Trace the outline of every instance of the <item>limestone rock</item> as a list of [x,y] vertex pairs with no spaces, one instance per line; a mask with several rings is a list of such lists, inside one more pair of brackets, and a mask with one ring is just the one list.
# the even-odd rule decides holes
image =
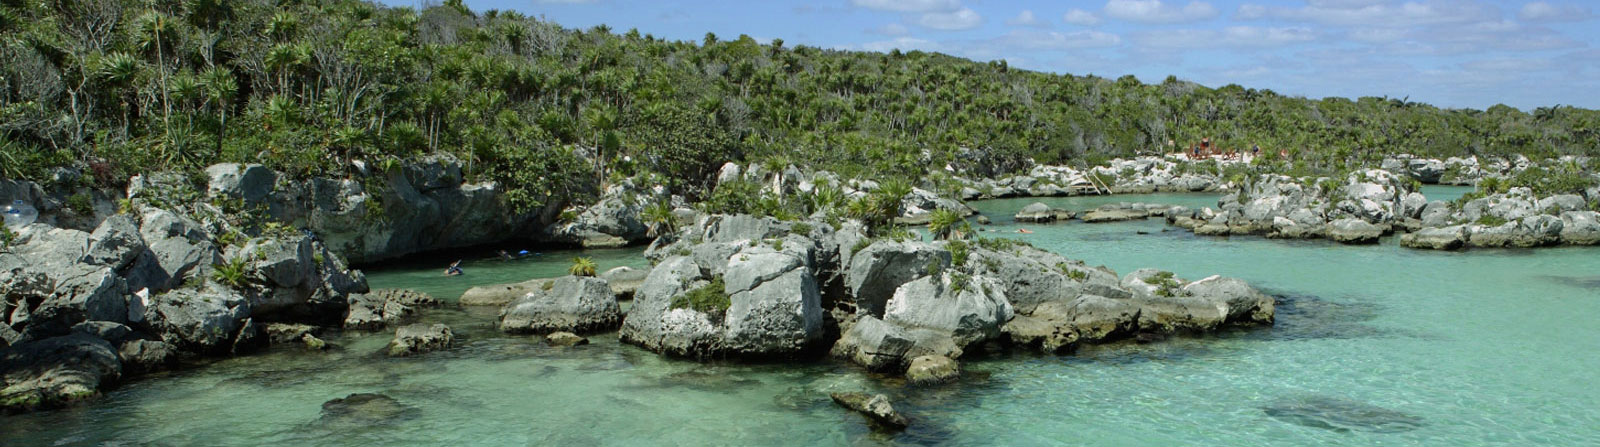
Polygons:
[[388,355],[392,357],[401,357],[421,354],[449,348],[452,344],[454,339],[453,333],[447,325],[441,324],[428,325],[419,323],[402,327],[397,330],[395,338],[390,342],[387,348]]
[[947,357],[930,355],[917,357],[912,360],[905,376],[911,383],[923,385],[943,383],[956,380],[960,374],[959,363]]
[[548,289],[542,286],[506,306],[501,313],[500,329],[505,332],[541,334],[560,331],[583,333],[601,332],[615,329],[621,324],[621,312],[615,296],[604,279],[591,277],[567,276],[548,282]]

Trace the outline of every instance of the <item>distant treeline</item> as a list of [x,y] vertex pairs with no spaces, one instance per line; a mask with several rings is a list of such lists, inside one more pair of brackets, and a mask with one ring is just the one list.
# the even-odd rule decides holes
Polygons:
[[1008,167],[1027,159],[1048,163],[1093,163],[1106,158],[1181,148],[1208,136],[1224,149],[1260,146],[1266,151],[1287,150],[1301,167],[1336,169],[1402,152],[1439,157],[1520,153],[1536,158],[1565,154],[1597,154],[1600,112],[1558,105],[1526,113],[1503,105],[1480,110],[1444,109],[1395,98],[1306,99],[1232,85],[1213,89],[1170,77],[1159,84],[1034,72],[925,52],[857,53],[707,35],[699,42],[667,41],[635,30],[573,29],[511,11],[470,11],[457,0],[419,10],[348,0],[0,0],[0,173],[9,178],[47,179],[57,166],[85,169],[91,182],[118,182],[135,173],[157,169],[195,170],[220,161],[261,162],[294,175],[349,175],[355,160],[379,167],[427,152],[449,152],[466,161],[469,178],[500,181],[526,207],[572,197],[611,177],[654,173],[693,195],[702,193],[711,173],[725,160],[792,162],[852,175],[917,177],[969,147]]

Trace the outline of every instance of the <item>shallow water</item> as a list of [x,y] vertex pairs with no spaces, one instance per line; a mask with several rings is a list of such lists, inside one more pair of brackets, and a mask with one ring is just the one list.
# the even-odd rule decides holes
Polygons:
[[[375,357],[387,335],[332,336],[343,351],[311,354],[285,348],[265,355],[224,360],[209,367],[134,381],[91,406],[0,419],[0,437],[6,445],[107,444],[206,445],[841,445],[873,444],[1036,445],[1594,445],[1600,442],[1600,391],[1593,387],[1600,314],[1600,248],[1435,252],[1400,249],[1390,237],[1377,246],[1341,246],[1319,241],[1278,241],[1251,237],[1199,238],[1154,220],[1105,224],[1029,224],[1034,234],[1016,234],[1008,216],[1035,199],[977,202],[997,223],[987,235],[1014,237],[1126,273],[1140,267],[1161,267],[1193,280],[1215,273],[1244,278],[1281,297],[1277,326],[1147,344],[1091,347],[1069,356],[1007,354],[962,361],[966,374],[958,384],[916,390],[827,360],[805,365],[705,365],[662,358],[616,342],[614,335],[593,336],[594,344],[570,349],[549,348],[530,337],[503,336],[492,329],[493,309],[449,309],[430,312],[424,319],[449,323],[463,339],[454,350],[401,360]],[[381,392],[415,409],[414,416],[368,426],[319,423],[320,405],[330,399],[361,392]],[[860,389],[887,392],[914,421],[910,431],[875,435],[860,417],[834,407],[825,392]],[[460,283],[447,283],[433,264],[369,273],[373,287],[419,287],[447,300]],[[1113,200],[1214,205],[1215,195],[1161,195],[1049,199],[1075,211]],[[547,256],[526,267],[528,272],[560,273],[571,255]],[[469,264],[467,280],[500,267]],[[521,280],[524,273],[504,272],[504,279]]]

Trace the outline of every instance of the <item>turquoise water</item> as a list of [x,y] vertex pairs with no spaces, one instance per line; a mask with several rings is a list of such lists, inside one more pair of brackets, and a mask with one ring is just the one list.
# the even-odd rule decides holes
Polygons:
[[[1033,199],[979,202],[976,207],[997,219],[992,236],[1014,237],[1124,273],[1140,267],[1164,267],[1192,280],[1214,273],[1241,277],[1281,297],[1277,326],[1144,345],[1122,344],[1089,348],[1068,356],[1009,354],[962,360],[966,373],[956,385],[917,389],[828,360],[806,365],[700,364],[662,358],[616,342],[613,335],[595,336],[591,345],[567,349],[549,348],[530,337],[501,335],[492,329],[493,309],[445,309],[426,314],[425,320],[448,322],[462,338],[455,349],[413,359],[387,359],[373,355],[389,338],[383,334],[331,336],[344,350],[317,354],[282,348],[266,355],[224,360],[207,367],[134,381],[93,405],[68,410],[0,418],[0,437],[6,445],[107,444],[206,445],[1152,445],[1300,446],[1305,445],[1600,445],[1600,390],[1592,385],[1600,360],[1593,352],[1600,333],[1600,248],[1437,252],[1400,249],[1391,237],[1376,246],[1341,246],[1319,241],[1279,241],[1251,237],[1199,238],[1152,220],[1122,223],[1029,225],[1034,234],[1016,234],[1008,216]],[[914,422],[906,433],[875,434],[855,415],[834,407],[826,391],[867,390],[886,392]],[[415,409],[403,417],[372,424],[334,424],[318,420],[321,402],[356,392],[382,392]],[[1328,400],[1354,409],[1352,431],[1320,428],[1269,415],[1265,408]],[[368,274],[375,287],[441,287],[435,263]],[[1206,205],[1215,195],[1155,195],[1053,199],[1072,209],[1091,207],[1100,199]],[[549,255],[536,268],[560,272],[567,260]],[[468,279],[494,264],[468,265]]]
[[[476,253],[450,257],[439,255],[428,255],[363,270],[372,288],[402,287],[425,292],[445,302],[454,304],[467,289],[477,286],[520,282],[537,278],[546,278],[566,275],[575,257],[588,257],[596,263],[598,273],[617,267],[647,268],[650,264],[642,257],[643,247],[630,248],[590,250],[559,250],[532,252],[528,255],[507,260],[493,253]],[[447,277],[443,275],[446,268],[455,260],[461,260],[463,275]]]

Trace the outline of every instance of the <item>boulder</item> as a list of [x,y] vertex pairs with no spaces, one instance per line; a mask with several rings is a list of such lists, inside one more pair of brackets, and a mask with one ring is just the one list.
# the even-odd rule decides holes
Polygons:
[[153,208],[145,208],[142,214],[141,238],[145,241],[148,250],[141,255],[127,275],[128,286],[132,291],[146,288],[156,292],[169,290],[178,286],[191,277],[206,277],[213,266],[221,261],[220,253],[201,224],[172,212]]
[[903,429],[908,426],[909,420],[895,410],[885,395],[879,394],[870,396],[864,393],[854,392],[838,392],[829,394],[834,402],[846,408],[861,414],[881,427],[893,430]]
[[655,352],[681,356],[703,358],[715,355],[721,347],[721,333],[708,315],[693,309],[672,307],[673,297],[708,284],[708,279],[703,276],[699,266],[690,256],[673,256],[665,259],[652,270],[635,294],[633,305],[624,319],[619,334],[621,340]]
[[925,355],[937,355],[958,359],[969,346],[999,337],[1001,327],[1013,317],[1013,311],[997,281],[985,277],[946,272],[938,276],[926,276],[901,286],[890,301],[882,319],[864,314],[833,346],[832,355],[858,364],[871,370],[899,372],[904,370],[913,358]]
[[543,334],[562,331],[582,334],[615,330],[621,323],[621,310],[606,280],[592,277],[566,276],[551,281],[504,307],[501,312],[499,328],[504,332]]
[[421,354],[434,351],[446,349],[452,345],[454,338],[452,331],[447,325],[441,324],[428,325],[419,323],[398,328],[394,339],[387,345],[387,354],[392,357],[401,357]]
[[950,382],[956,380],[960,374],[959,364],[954,360],[943,356],[926,355],[913,358],[906,373],[907,380],[914,384],[925,385]]
[[951,262],[951,252],[927,243],[912,242],[878,241],[851,255],[849,266],[844,275],[844,284],[850,296],[854,297],[858,312],[875,316],[883,315],[885,305],[898,287],[918,277],[926,275],[930,268],[943,269],[949,267]]
[[546,343],[551,346],[562,347],[566,347],[589,344],[589,340],[576,334],[569,332],[554,332],[545,337]]
[[1465,245],[1470,233],[1464,224],[1444,227],[1425,227],[1415,232],[1402,235],[1399,243],[1404,247],[1440,250],[1453,250],[1461,248]]
[[208,281],[199,288],[174,290],[151,298],[151,303],[145,312],[145,319],[150,328],[166,342],[186,351],[217,355],[226,353],[232,349],[236,337],[251,314],[248,302],[238,291]]
[[554,278],[540,278],[512,284],[503,284],[484,286],[478,286],[470,288],[462,294],[458,304],[465,306],[504,306],[537,290],[541,290],[546,284],[554,280]]
[[1238,325],[1273,324],[1275,317],[1275,299],[1259,291],[1243,280],[1217,276],[1211,276],[1185,285],[1182,290],[1184,294],[1193,299],[1203,300],[1226,308],[1224,323]]
[[790,252],[770,251],[760,247],[743,251],[729,260],[725,276],[726,291],[730,297],[730,304],[724,320],[726,348],[736,354],[747,356],[789,355],[802,352],[815,345],[822,337],[822,314],[820,294],[816,280],[808,269],[805,255]]
[[124,214],[118,214],[108,218],[100,224],[90,236],[89,245],[80,261],[87,264],[104,266],[120,271],[132,264],[135,259],[146,250],[146,244],[139,231],[139,227],[132,217]]
[[208,167],[205,171],[209,178],[208,193],[213,197],[226,197],[242,199],[248,203],[258,203],[264,200],[274,191],[277,180],[277,173],[261,165],[255,164],[241,165],[233,163],[224,163]]
[[1035,202],[1026,206],[1014,216],[1015,221],[1023,223],[1044,223],[1053,222],[1057,220],[1068,219],[1073,217],[1071,211],[1053,209],[1043,203]]
[[[1152,285],[1158,290],[1154,293],[1135,293],[1133,301],[1139,305],[1139,330],[1160,333],[1185,332],[1207,332],[1228,324],[1238,325],[1271,324],[1274,318],[1275,306],[1274,299],[1261,293],[1240,280],[1214,276],[1198,281],[1187,283],[1175,279],[1177,286],[1164,280]],[[1136,271],[1130,278],[1135,278]]]
[[1569,211],[1561,214],[1562,226],[1560,238],[1563,243],[1574,245],[1595,245],[1600,244],[1600,213],[1593,211]]
[[1327,227],[1327,236],[1336,242],[1348,244],[1367,244],[1376,243],[1383,233],[1383,229],[1377,226],[1360,219],[1352,218],[1342,218],[1329,223]]
[[116,382],[122,374],[122,366],[115,348],[108,342],[84,333],[72,334],[9,347],[0,352],[0,412],[27,411],[59,407],[92,397]]
[[1128,220],[1143,219],[1149,217],[1151,212],[1141,209],[1136,209],[1122,208],[1114,206],[1106,206],[1084,213],[1080,218],[1086,223],[1098,223],[1124,221]]
[[168,369],[175,365],[179,358],[179,351],[175,346],[162,341],[139,339],[133,339],[121,343],[118,347],[118,355],[126,374],[138,374]]
[[631,299],[638,288],[648,274],[648,270],[637,269],[625,266],[619,266],[606,271],[598,277],[605,280],[613,293],[619,299]]

